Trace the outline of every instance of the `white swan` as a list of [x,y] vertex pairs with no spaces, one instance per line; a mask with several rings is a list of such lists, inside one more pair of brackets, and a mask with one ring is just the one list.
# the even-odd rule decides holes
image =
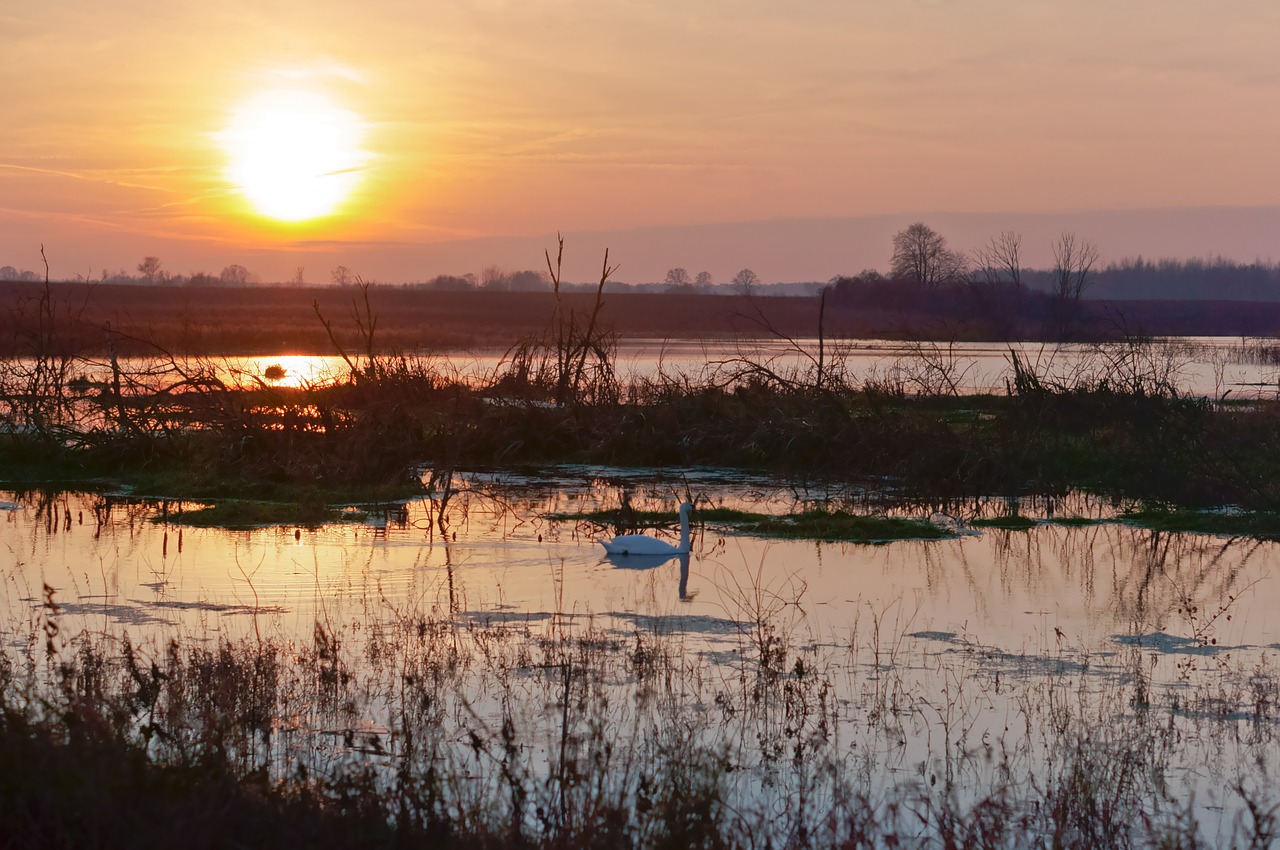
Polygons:
[[611,541],[598,540],[610,556],[662,556],[667,557],[690,552],[690,529],[689,516],[693,508],[693,503],[685,502],[680,505],[679,513],[681,526],[681,533],[679,545],[675,546],[666,541],[658,539],[649,535],[633,534],[617,536]]

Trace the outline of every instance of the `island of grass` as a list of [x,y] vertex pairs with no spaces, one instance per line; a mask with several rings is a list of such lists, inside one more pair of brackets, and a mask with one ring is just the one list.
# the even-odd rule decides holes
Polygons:
[[1180,509],[1161,507],[1153,507],[1126,512],[1118,518],[1122,522],[1160,532],[1177,532],[1253,538],[1267,540],[1280,540],[1280,514],[1269,511],[1236,511]]
[[151,517],[151,522],[192,527],[240,530],[278,526],[297,526],[313,528],[336,522],[362,522],[369,516],[365,510],[306,501],[265,501],[234,499],[220,499],[210,503],[182,503],[179,508],[164,511]]
[[[912,539],[935,540],[954,536],[952,531],[925,520],[850,513],[842,510],[815,509],[784,515],[773,515],[722,508],[701,508],[695,514],[695,521],[713,524],[730,532],[772,538],[873,544]],[[552,514],[547,518],[558,521],[583,521],[616,528],[619,518],[618,511],[604,510],[579,514]],[[636,511],[629,514],[630,525],[636,528],[649,528],[675,523],[675,513]]]

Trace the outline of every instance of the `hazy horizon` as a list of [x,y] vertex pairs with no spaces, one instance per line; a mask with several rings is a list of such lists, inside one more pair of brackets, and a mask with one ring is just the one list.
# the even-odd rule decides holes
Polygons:
[[[1280,234],[1280,206],[1044,213],[927,213],[715,223],[608,231],[565,232],[564,270],[567,282],[597,281],[605,248],[619,269],[610,280],[635,284],[661,282],[668,268],[683,267],[692,275],[706,270],[716,283],[727,284],[741,268],[752,268],[764,283],[819,282],[871,268],[888,271],[892,234],[920,219],[946,236],[952,248],[968,252],[983,245],[992,235],[1011,228],[1022,234],[1026,268],[1049,268],[1052,264],[1051,244],[1062,232],[1074,232],[1098,245],[1102,264],[1138,257],[1189,259],[1221,256],[1242,263],[1280,260],[1274,234]],[[230,253],[166,252],[162,246],[137,254],[117,246],[86,241],[71,245],[72,259],[65,255],[66,246],[44,242],[53,279],[98,278],[103,270],[137,275],[136,265],[145,256],[159,256],[166,272],[182,275],[201,272],[216,275],[230,263],[243,265],[262,282],[289,282],[301,265],[306,283],[328,284],[332,268],[343,264],[367,280],[389,283],[421,282],[441,274],[462,276],[493,265],[508,270],[546,270],[545,250],[555,254],[557,233],[484,237],[419,244],[304,243]],[[0,257],[0,264],[43,273],[39,243]],[[114,263],[94,259],[95,255],[117,257]]]

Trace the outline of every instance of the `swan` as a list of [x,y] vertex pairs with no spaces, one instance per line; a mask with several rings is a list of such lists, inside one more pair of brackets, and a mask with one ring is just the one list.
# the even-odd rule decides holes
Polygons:
[[614,556],[662,556],[667,557],[690,552],[690,531],[689,516],[693,509],[693,503],[685,502],[680,505],[679,513],[681,526],[681,533],[679,545],[675,546],[666,541],[645,534],[633,534],[617,536],[612,541],[598,540],[608,554]]

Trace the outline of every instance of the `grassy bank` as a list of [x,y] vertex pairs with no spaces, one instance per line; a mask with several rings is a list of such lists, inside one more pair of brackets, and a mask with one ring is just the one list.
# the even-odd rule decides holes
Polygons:
[[1280,409],[1273,403],[1211,404],[1203,400],[1122,392],[1106,387],[967,397],[884,393],[873,387],[811,387],[742,383],[728,387],[688,383],[634,386],[605,403],[548,405],[537,392],[515,397],[510,382],[498,387],[464,386],[410,367],[398,374],[304,389],[220,387],[216,393],[137,394],[126,399],[124,415],[90,397],[69,400],[75,419],[51,428],[47,418],[9,414],[14,427],[0,439],[0,477],[10,483],[123,481],[141,492],[170,496],[340,503],[389,500],[421,492],[420,468],[444,474],[456,467],[584,463],[675,468],[709,464],[797,476],[879,480],[921,496],[957,499],[990,494],[1058,493],[1078,489],[1126,500],[1193,508],[1229,505],[1260,511],[1280,510]]
[[925,498],[949,499],[1083,490],[1152,507],[1200,508],[1230,505],[1249,511],[1280,511],[1280,403],[1232,403],[1179,396],[1172,350],[1140,338],[1102,346],[1065,381],[1040,372],[1012,353],[1005,394],[959,396],[963,368],[949,347],[922,342],[888,374],[856,381],[849,377],[848,352],[827,343],[815,351],[780,336],[789,356],[743,354],[712,363],[695,373],[671,372],[625,380],[616,371],[616,334],[601,320],[603,281],[596,296],[550,294],[551,319],[542,330],[527,333],[491,375],[464,381],[436,360],[386,354],[366,288],[353,304],[353,328],[340,330],[316,303],[313,321],[346,366],[342,376],[291,387],[207,359],[179,356],[154,346],[150,357],[124,361],[77,347],[79,325],[59,312],[51,290],[25,308],[42,321],[18,331],[0,365],[0,477],[11,483],[115,481],[158,495],[324,504],[385,501],[442,485],[454,468],[579,463],[675,468],[702,465],[755,469],[794,476],[873,480]]

